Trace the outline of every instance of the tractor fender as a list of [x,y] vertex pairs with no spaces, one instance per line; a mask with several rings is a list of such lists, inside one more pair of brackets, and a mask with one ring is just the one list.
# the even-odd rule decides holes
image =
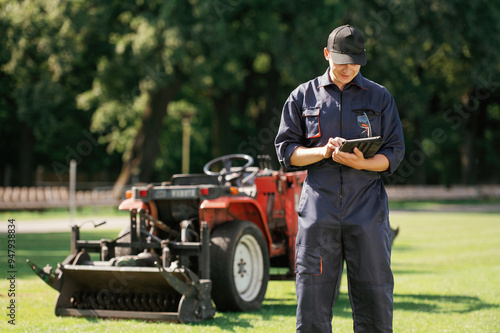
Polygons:
[[144,209],[149,212],[154,217],[158,218],[158,211],[155,202],[151,201],[147,203],[147,204],[142,201],[138,200],[135,200],[134,198],[130,198],[121,202],[118,208],[120,210],[131,210],[136,209],[138,212],[140,209]]
[[268,245],[269,248],[272,243],[271,237],[267,223],[267,218],[265,213],[255,199],[245,196],[236,196],[230,197],[227,196],[214,199],[204,200],[200,205],[199,211],[200,221],[206,221],[209,228],[211,230],[217,226],[230,221],[249,221],[255,224],[261,230]]
[[136,200],[132,198],[129,198],[120,203],[119,207],[117,208],[120,210],[130,210],[134,209],[138,210],[143,209],[148,209],[148,206],[142,201]]

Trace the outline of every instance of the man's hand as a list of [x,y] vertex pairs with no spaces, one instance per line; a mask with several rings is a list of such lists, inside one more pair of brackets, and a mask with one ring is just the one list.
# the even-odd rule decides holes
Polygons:
[[337,138],[329,138],[329,139],[328,143],[324,146],[324,150],[323,157],[325,158],[331,158],[335,150],[341,146],[344,139],[339,137],[335,137]]
[[356,146],[352,153],[343,152],[338,148],[335,149],[332,155],[332,159],[336,162],[353,168],[359,170],[365,170],[381,172],[387,170],[389,167],[389,161],[385,155],[381,154],[377,154],[371,158],[365,159],[363,154]]
[[295,166],[303,166],[312,164],[322,160],[326,158],[331,158],[334,151],[340,147],[344,139],[338,137],[334,138],[330,138],[325,146],[315,147],[311,148],[307,148],[302,146],[297,147],[292,154],[290,158],[291,164]]
[[365,158],[362,152],[355,146],[353,153],[343,152],[338,148],[335,149],[332,155],[334,161],[339,163],[353,168],[359,170],[364,169]]

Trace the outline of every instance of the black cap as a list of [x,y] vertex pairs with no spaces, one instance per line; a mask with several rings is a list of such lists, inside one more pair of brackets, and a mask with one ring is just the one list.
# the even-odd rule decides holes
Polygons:
[[332,61],[337,64],[352,64],[365,65],[367,61],[364,46],[364,38],[358,30],[352,26],[348,25],[343,25],[333,30],[328,39],[327,48],[330,53]]

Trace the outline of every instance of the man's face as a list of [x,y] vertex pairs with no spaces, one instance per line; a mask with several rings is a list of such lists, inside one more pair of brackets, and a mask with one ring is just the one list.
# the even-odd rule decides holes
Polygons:
[[330,56],[330,52],[325,48],[325,58],[329,61],[330,69],[330,76],[333,82],[342,90],[345,85],[353,80],[353,79],[359,72],[361,66],[356,64],[346,64],[340,65],[334,63]]

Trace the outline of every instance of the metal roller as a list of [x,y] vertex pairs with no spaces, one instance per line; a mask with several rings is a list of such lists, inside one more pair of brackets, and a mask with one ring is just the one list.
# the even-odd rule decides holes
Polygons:
[[129,310],[128,306],[125,301],[125,299],[126,295],[118,295],[116,299],[117,309],[125,310],[125,311]]

